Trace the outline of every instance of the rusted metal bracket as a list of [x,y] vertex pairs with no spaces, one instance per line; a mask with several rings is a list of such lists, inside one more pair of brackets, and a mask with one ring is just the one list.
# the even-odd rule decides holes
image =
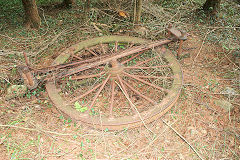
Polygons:
[[28,66],[25,66],[21,65],[19,66],[18,67],[18,72],[20,73],[22,78],[24,79],[24,83],[28,88],[29,89],[31,90],[36,88],[38,84],[36,79],[34,78],[33,73],[34,72],[31,72]]
[[187,40],[187,32],[185,31],[181,31],[173,27],[171,26],[173,25],[169,25],[168,29],[167,27],[168,35],[168,36],[172,36],[173,39],[179,40],[179,46],[177,54],[177,58],[179,58],[182,52],[182,47],[184,39],[185,40]]
[[37,81],[33,75],[33,73],[29,68],[30,64],[29,66],[29,62],[26,54],[24,51],[24,57],[26,65],[27,66],[21,65],[18,66],[18,71],[23,79],[24,79],[24,83],[28,88],[29,89],[31,90],[36,88],[38,85]]

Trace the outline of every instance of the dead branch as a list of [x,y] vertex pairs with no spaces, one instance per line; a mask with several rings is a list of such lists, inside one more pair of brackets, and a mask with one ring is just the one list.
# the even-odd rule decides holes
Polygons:
[[182,140],[190,146],[190,147],[197,155],[201,160],[204,160],[194,147],[178,132],[170,125],[165,121],[161,118],[161,119],[165,125],[166,125],[172,129]]

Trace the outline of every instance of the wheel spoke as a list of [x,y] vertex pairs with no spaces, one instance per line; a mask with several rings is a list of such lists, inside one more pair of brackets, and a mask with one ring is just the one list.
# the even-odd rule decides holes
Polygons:
[[139,78],[150,78],[163,79],[172,79],[175,77],[171,76],[167,77],[168,76],[152,76],[138,75],[132,75],[135,76]]
[[111,95],[110,108],[110,116],[108,117],[113,118],[112,110],[113,110],[114,97],[115,93],[114,94],[115,90],[115,83],[113,79],[112,78],[111,85]]
[[70,79],[75,80],[83,79],[96,77],[100,76],[106,72],[102,72],[97,74],[91,75],[85,75],[79,76],[75,76]]
[[108,76],[102,84],[102,85],[96,94],[88,110],[89,113],[94,104],[97,98],[106,84],[109,79],[111,75],[110,73]]
[[120,63],[122,64],[122,65],[130,61],[138,56],[143,53],[143,52],[144,51],[140,52],[128,59]]
[[[134,65],[135,66],[139,66],[148,62],[152,60],[160,57],[161,55],[160,54],[156,56],[151,58],[144,61],[142,61]],[[165,53],[166,51],[167,50],[163,47],[161,50],[161,52]]]
[[135,79],[150,86],[158,89],[163,91],[168,92],[168,90],[163,88],[150,83],[135,76],[127,73],[123,71],[123,73],[127,76]]
[[157,58],[158,57],[153,57],[144,61],[142,61],[134,65],[135,66],[139,66],[146,63],[151,61],[152,60]]
[[73,54],[72,53],[72,57],[75,58],[79,60],[83,60],[83,59]]
[[140,96],[148,101],[154,105],[157,103],[155,102],[151,99],[142,94],[131,86],[131,85],[126,82],[127,81],[122,80],[123,83],[127,86],[133,91]]
[[160,55],[153,57],[144,61],[142,61],[134,65],[135,66],[139,66],[146,63],[151,61],[155,59],[160,57]]
[[85,50],[86,50],[92,54],[92,55],[97,56],[99,56],[97,54],[88,48],[86,46]]
[[123,83],[121,78],[117,73],[117,77],[119,81],[122,88],[122,91],[129,103],[134,113],[136,114],[137,112],[134,107],[131,101],[130,102],[130,98]]
[[149,69],[162,68],[169,67],[172,65],[159,65],[161,66],[157,66],[145,67],[140,67],[136,66],[124,67],[124,69]]
[[77,97],[70,101],[70,103],[72,103],[84,97],[94,91],[102,85],[101,83],[95,86],[95,87],[81,95]]

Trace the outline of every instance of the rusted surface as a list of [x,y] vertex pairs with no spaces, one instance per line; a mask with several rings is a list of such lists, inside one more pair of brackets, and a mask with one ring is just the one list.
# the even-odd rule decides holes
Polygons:
[[[69,116],[74,120],[83,122],[88,125],[93,126],[100,129],[108,128],[110,130],[120,130],[124,128],[129,128],[136,127],[142,125],[144,120],[144,124],[151,122],[166,113],[176,101],[178,98],[181,90],[182,82],[182,72],[180,66],[175,57],[171,54],[169,50],[165,50],[164,56],[171,65],[171,68],[174,76],[173,79],[172,87],[167,90],[167,96],[159,103],[154,105],[148,110],[140,113],[139,116],[126,116],[115,118],[111,117],[109,118],[101,117],[101,121],[98,117],[93,117],[89,118],[86,114],[82,114],[76,111],[71,105],[67,104],[65,100],[58,94],[58,90],[53,82],[49,82],[45,85],[50,98],[58,109],[62,111],[65,114]],[[103,37],[94,39],[94,41],[89,41],[77,44],[75,51],[79,49],[77,46],[81,46],[83,50],[86,47],[90,47],[97,44],[103,43],[107,43],[109,41],[102,41],[107,39],[111,42],[130,42],[146,44],[147,42],[146,40],[128,37],[122,38],[118,36],[111,36],[109,37]],[[99,65],[107,62],[111,62],[113,59],[117,59],[124,56],[133,54],[134,53],[142,51],[147,47],[145,46],[141,46],[135,49],[135,47],[126,51],[120,52],[116,52],[118,53],[110,57],[103,58],[101,62],[97,62],[92,64],[79,66],[78,71],[84,70],[87,68],[95,67]],[[65,51],[64,54],[61,54],[60,57],[55,60],[54,64],[61,64],[63,59],[67,57]],[[126,90],[125,85],[128,87],[121,79],[121,77],[117,74],[120,84],[124,90]],[[89,93],[95,90],[104,84],[99,84],[92,89],[87,92]],[[161,53],[162,49],[156,49],[156,52]],[[163,42],[158,42],[157,42],[159,46]],[[75,71],[71,70],[70,75]],[[114,86],[112,86],[112,90],[114,90]],[[138,78],[138,75],[133,78]],[[113,92],[112,98],[114,95],[114,91]]]
[[110,111],[110,116],[108,117],[113,118],[113,112],[112,114],[114,102],[115,88],[115,81],[113,78],[111,81],[111,97],[110,106],[109,113]]
[[78,76],[74,76],[70,79],[72,80],[85,79],[95,77],[97,77],[102,75],[106,72],[102,72],[97,74],[91,75],[86,75]]
[[86,64],[80,65],[80,66],[73,69],[71,69],[65,74],[59,78],[71,75],[88,69],[91,68],[98,66],[105,63],[110,62],[115,59],[120,59],[120,58],[128,56],[138,52],[144,51],[149,49],[152,48],[169,43],[173,40],[165,39],[167,40],[156,41],[158,42],[153,42],[147,45],[139,46],[135,47],[119,52],[116,53],[110,56],[95,62],[96,63]]
[[79,96],[78,96],[71,101],[69,102],[71,103],[76,101],[83,97],[87,96],[89,94],[94,91],[102,85],[103,84],[99,84],[97,85],[93,88],[83,94]]
[[122,72],[127,76],[133,78],[137,80],[150,86],[163,91],[168,92],[168,90],[161,87],[157,86],[142,79],[137,77],[137,76],[129,74],[130,73]]
[[149,76],[137,75],[133,75],[139,78],[150,78],[163,79],[172,79],[175,77],[171,76],[168,77],[164,76]]
[[26,52],[24,52],[24,57],[26,65],[29,66],[29,63]]
[[177,54],[177,58],[180,58],[180,56],[182,52],[183,39],[182,41],[180,38],[179,46]]
[[130,105],[132,110],[136,115],[137,113],[137,112],[132,103],[130,100],[130,97],[127,92],[125,85],[124,86],[122,78],[118,75],[117,76],[119,83],[120,81],[120,86],[119,86],[121,89],[126,98]]
[[154,57],[153,57],[149,59],[138,63],[133,66],[139,66],[153,60],[154,59],[160,57],[158,56]]
[[33,74],[30,70],[29,67],[25,66],[18,66],[18,70],[21,76],[24,80],[24,84],[30,89],[33,89],[37,87],[37,83],[35,79],[34,78]]
[[139,67],[135,66],[129,67],[124,67],[124,69],[148,69],[161,68],[170,67],[171,65],[172,64],[168,65],[164,65],[158,66],[144,67]]
[[173,38],[175,38],[180,41],[179,44],[179,46],[177,54],[177,58],[180,58],[181,52],[182,54],[182,49],[183,41],[187,39],[187,33],[185,31],[181,31],[175,28],[170,25],[167,29],[168,31],[168,35],[170,35],[168,36],[173,35]]
[[124,64],[128,62],[142,54],[142,53],[144,51],[140,52],[128,59],[127,60],[122,62],[121,64]]
[[169,35],[173,35],[175,37],[179,40],[186,40],[187,38],[187,33],[185,31],[181,31],[173,27],[169,28],[167,28]]
[[146,40],[134,37],[129,38],[128,36],[121,36],[119,39],[119,36],[102,36],[104,37],[100,37],[92,39],[91,41],[87,40],[83,41],[72,46],[68,48],[57,57],[54,61],[52,65],[63,64],[71,55],[76,53],[82,50],[86,47],[90,47],[95,45],[100,44],[106,43],[115,42],[116,39],[118,39],[118,42],[127,42],[131,43],[132,41],[133,45],[135,43],[140,43],[144,41],[145,43],[147,42]]
[[94,104],[96,100],[100,93],[103,89],[109,79],[111,75],[112,74],[109,74],[105,81],[104,81],[102,85],[96,94],[92,102],[91,103],[90,108],[89,106],[88,113],[90,111]]
[[29,60],[28,60],[26,52],[22,53],[24,54],[24,58],[25,60],[26,66],[21,66],[23,65],[18,66],[18,70],[21,75],[21,76],[24,80],[24,84],[29,88],[27,89],[33,89],[37,87],[37,83],[35,79],[34,80],[33,72],[28,68],[30,67]]
[[97,54],[92,51],[88,48],[86,46],[85,50],[86,50],[92,54],[92,55],[97,56],[99,56]]
[[153,100],[142,94],[131,86],[131,85],[126,82],[127,81],[122,80],[123,83],[132,90],[138,95],[142,97],[154,105],[157,103],[153,101]]

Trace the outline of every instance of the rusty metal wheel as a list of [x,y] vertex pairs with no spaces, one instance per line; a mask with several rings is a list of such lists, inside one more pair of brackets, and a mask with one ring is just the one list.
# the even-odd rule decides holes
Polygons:
[[46,88],[50,98],[58,109],[75,120],[83,122],[88,125],[101,129],[118,130],[136,127],[151,122],[166,113],[174,104],[177,100],[179,96],[182,84],[182,72],[179,63],[169,50],[161,47],[144,50],[131,52],[135,46],[138,46],[150,42],[139,38],[123,36],[106,36],[83,41],[71,47],[66,50],[56,58],[53,64],[61,64],[65,62],[81,64],[77,67],[74,67],[64,72],[63,76],[59,79],[47,83]]

